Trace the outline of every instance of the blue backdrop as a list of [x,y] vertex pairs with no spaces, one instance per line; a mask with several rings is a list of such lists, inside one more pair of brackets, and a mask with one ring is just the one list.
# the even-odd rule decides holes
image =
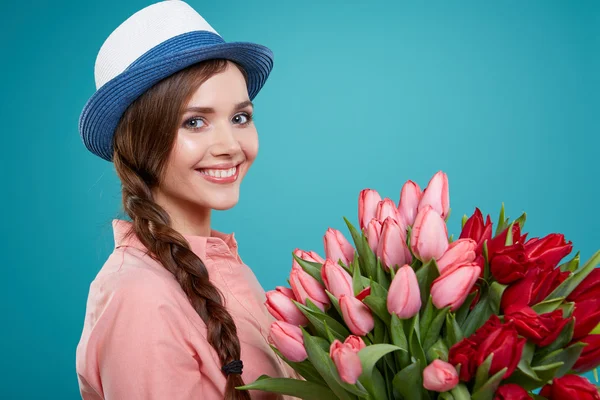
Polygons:
[[[267,290],[285,282],[291,266],[291,253],[295,247],[323,252],[322,237],[328,226],[346,231],[342,216],[356,221],[358,192],[368,186],[397,201],[402,183],[411,178],[423,187],[437,170],[446,170],[450,179],[452,232],[459,233],[461,216],[478,206],[496,220],[501,202],[505,202],[508,215],[515,218],[525,209],[529,217],[526,227],[533,237],[556,231],[564,233],[586,260],[600,245],[598,202],[600,167],[598,163],[600,92],[600,3],[592,1],[432,1],[428,2],[304,0],[216,1],[189,1],[227,41],[254,41],[271,47],[275,55],[275,67],[266,85],[254,102],[261,146],[258,158],[244,183],[240,203],[234,209],[214,215],[216,229],[236,232],[242,256]],[[0,25],[2,53],[0,88],[1,95],[3,204],[2,261],[1,397],[9,399],[78,399],[74,351],[81,332],[88,286],[112,249],[111,220],[120,216],[120,188],[112,164],[93,156],[83,146],[76,128],[80,111],[94,89],[93,68],[96,54],[107,35],[130,14],[151,3],[140,0],[68,1],[66,0],[4,3]]]

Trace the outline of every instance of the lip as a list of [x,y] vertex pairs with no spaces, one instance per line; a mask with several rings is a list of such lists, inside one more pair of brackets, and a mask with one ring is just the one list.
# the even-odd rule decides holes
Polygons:
[[[213,183],[224,184],[233,183],[238,179],[240,171],[240,167],[243,163],[235,164],[228,163],[226,164],[220,164],[213,166],[205,168],[199,168],[195,170],[201,175],[202,179],[203,178],[208,181]],[[226,170],[234,167],[236,167],[236,171],[233,176],[227,177],[212,177],[199,171],[202,169],[213,169]]]

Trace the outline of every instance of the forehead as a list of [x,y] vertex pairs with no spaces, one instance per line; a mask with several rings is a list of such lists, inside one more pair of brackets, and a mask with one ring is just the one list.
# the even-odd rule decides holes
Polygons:
[[211,107],[218,108],[222,107],[227,108],[244,101],[249,100],[246,82],[242,73],[235,65],[229,62],[227,67],[224,71],[214,75],[209,78],[196,89],[190,99],[188,106],[192,106]]

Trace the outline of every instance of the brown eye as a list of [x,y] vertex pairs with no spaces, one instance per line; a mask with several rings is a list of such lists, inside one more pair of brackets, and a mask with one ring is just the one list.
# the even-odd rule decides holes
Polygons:
[[203,122],[202,118],[194,117],[189,119],[185,122],[185,127],[188,128],[193,129],[197,129],[201,128],[204,124],[204,120]]
[[252,119],[251,115],[250,115],[246,113],[240,113],[242,114],[238,114],[233,117],[233,122],[237,124],[243,125],[248,124],[251,120]]

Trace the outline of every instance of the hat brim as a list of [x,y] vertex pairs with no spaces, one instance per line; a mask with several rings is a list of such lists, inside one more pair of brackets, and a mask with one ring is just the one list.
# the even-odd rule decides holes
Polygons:
[[250,100],[254,99],[265,83],[273,67],[273,52],[268,48],[259,44],[244,42],[230,42],[183,50],[152,61],[133,65],[98,89],[87,102],[80,116],[79,123],[79,129],[81,137],[85,145],[91,152],[108,161],[112,161],[113,150],[112,145],[113,134],[123,113],[131,103],[151,87],[163,79],[193,64],[210,59],[223,58],[239,63],[246,70],[248,93]]

